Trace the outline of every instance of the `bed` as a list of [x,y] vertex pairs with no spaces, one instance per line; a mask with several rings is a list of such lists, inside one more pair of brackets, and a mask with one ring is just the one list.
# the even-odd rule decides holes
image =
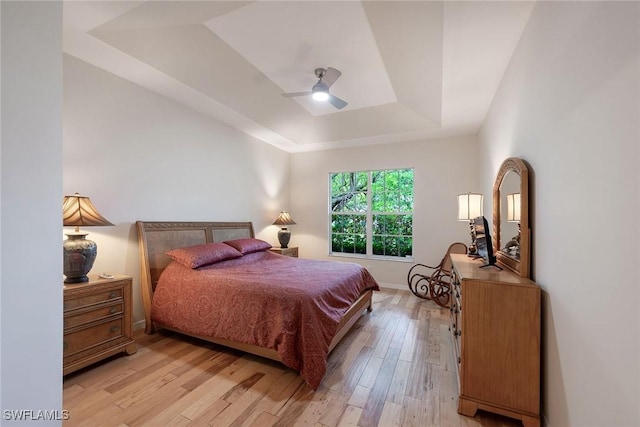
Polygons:
[[[364,267],[352,263],[301,259],[288,257],[269,251],[267,243],[255,238],[252,222],[179,222],[137,221],[141,267],[141,290],[146,322],[145,332],[150,334],[159,329],[167,329],[277,361],[298,371],[304,380],[315,390],[326,372],[328,355],[365,312],[372,310],[372,293],[380,288]],[[215,246],[215,263],[207,258]],[[200,251],[193,258],[191,248]],[[202,247],[208,251],[202,259]],[[226,248],[222,257],[218,248]]]

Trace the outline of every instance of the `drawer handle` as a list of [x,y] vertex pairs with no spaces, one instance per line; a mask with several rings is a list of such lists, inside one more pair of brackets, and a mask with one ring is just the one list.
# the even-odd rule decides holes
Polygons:
[[109,311],[110,314],[114,314],[118,312],[118,309],[116,307],[112,307]]
[[111,333],[116,332],[120,330],[120,326],[116,325],[112,325],[114,326],[111,326],[110,331]]
[[67,350],[68,348],[68,344],[65,340],[63,343],[63,350]]
[[118,296],[118,292],[114,291],[112,291],[109,295],[109,299],[112,299],[117,297]]

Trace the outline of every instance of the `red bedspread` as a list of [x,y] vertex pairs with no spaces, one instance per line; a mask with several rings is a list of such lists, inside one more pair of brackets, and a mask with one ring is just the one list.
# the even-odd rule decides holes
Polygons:
[[151,313],[152,320],[188,333],[209,337],[221,338],[276,350],[282,363],[298,371],[312,389],[317,389],[326,371],[329,345],[337,331],[338,324],[350,305],[367,289],[379,290],[378,284],[365,268],[353,263],[311,260],[286,257],[266,251],[251,254],[235,259],[192,270],[176,262],[171,263],[162,273],[154,294]]

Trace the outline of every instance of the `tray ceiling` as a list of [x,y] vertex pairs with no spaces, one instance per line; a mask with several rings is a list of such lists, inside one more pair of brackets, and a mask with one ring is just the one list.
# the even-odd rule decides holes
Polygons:
[[[64,3],[64,52],[229,124],[257,138],[287,151],[293,152],[451,136],[475,134],[481,125],[532,10],[533,2],[339,1],[165,1],[127,2],[69,1]],[[325,103],[318,103],[309,97],[283,98],[281,93],[309,91],[316,81],[314,68],[334,67],[343,72],[330,91],[350,104],[340,111]]]

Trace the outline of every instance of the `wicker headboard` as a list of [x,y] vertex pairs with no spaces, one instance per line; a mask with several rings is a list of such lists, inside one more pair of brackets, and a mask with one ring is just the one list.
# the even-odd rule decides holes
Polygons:
[[254,237],[254,230],[251,222],[154,222],[136,221],[140,254],[141,277],[140,278],[147,332],[152,332],[152,326],[150,316],[151,303],[156,284],[161,273],[172,260],[165,253],[171,249],[213,242],[219,242],[241,238]]

